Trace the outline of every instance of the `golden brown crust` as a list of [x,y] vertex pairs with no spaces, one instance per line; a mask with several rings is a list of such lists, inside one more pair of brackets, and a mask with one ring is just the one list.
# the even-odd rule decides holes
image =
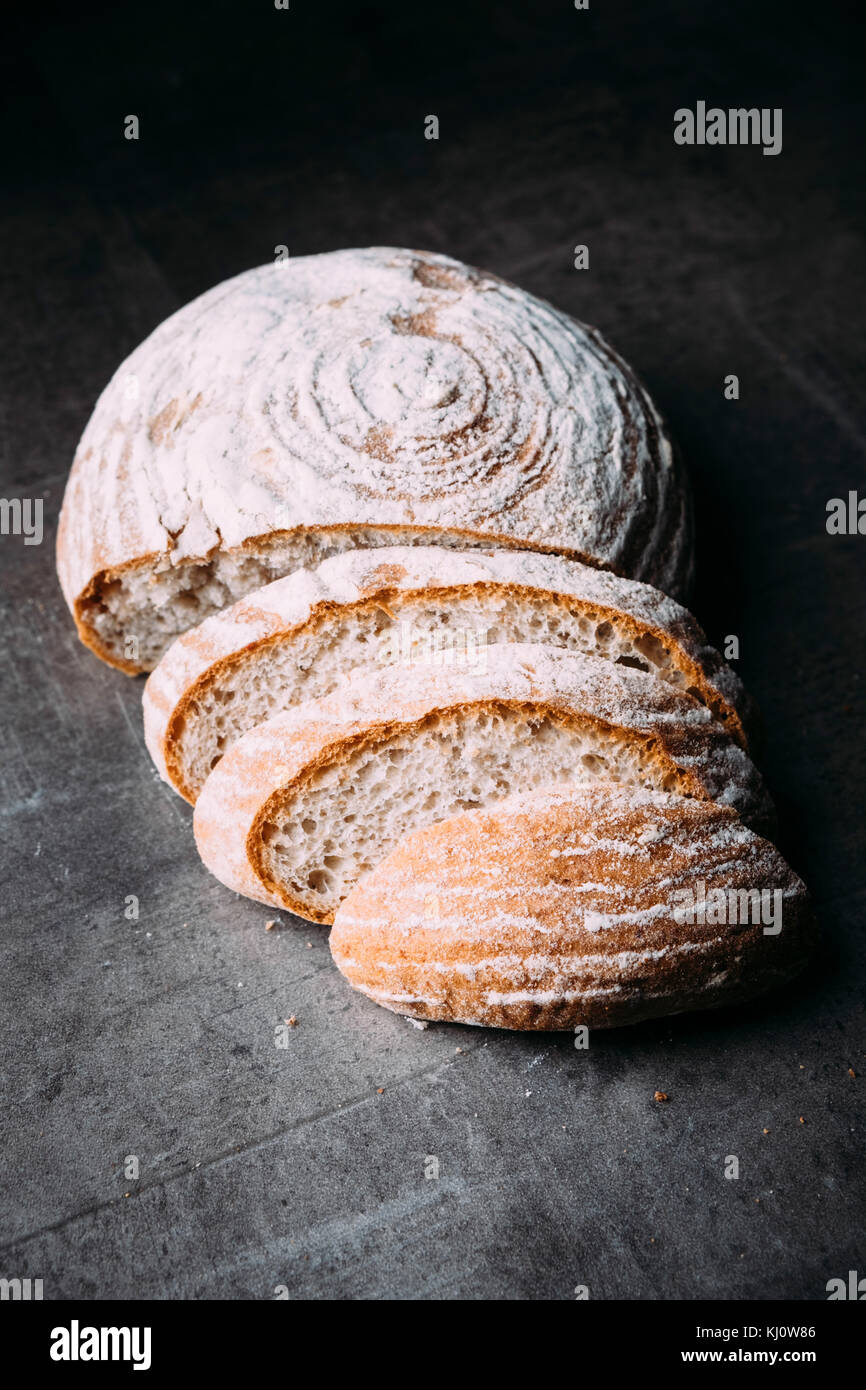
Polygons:
[[[793,976],[806,963],[815,931],[805,888],[775,849],[745,828],[732,810],[711,803],[606,784],[513,797],[486,811],[472,811],[412,832],[360,881],[338,910],[330,941],[333,959],[352,985],[386,1007],[413,1017],[516,1029],[609,1028],[671,1013],[741,1002]],[[687,891],[694,893],[694,922],[683,919]],[[764,901],[739,896],[764,891]]]

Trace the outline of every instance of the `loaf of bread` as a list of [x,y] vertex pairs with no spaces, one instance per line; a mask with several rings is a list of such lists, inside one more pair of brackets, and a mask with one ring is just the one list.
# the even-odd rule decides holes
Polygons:
[[384,1006],[415,1018],[519,1029],[610,1028],[669,1013],[738,1002],[791,977],[807,961],[815,933],[804,886],[766,839],[775,813],[748,750],[754,710],[741,684],[681,602],[691,582],[691,515],[687,487],[661,418],[640,382],[597,332],[494,276],[433,253],[374,247],[295,259],[250,270],[209,291],[167,320],[124,362],[103,393],[81,438],[64,499],[56,543],[60,582],[84,644],[126,673],[153,671],[144,694],[145,740],[161,775],[195,806],[194,831],[203,862],[230,890],[329,925],[333,958],[352,985]]
[[339,908],[329,940],[333,958],[350,983],[379,1004],[410,1017],[518,1029],[610,1028],[662,1015],[741,1002],[793,976],[807,961],[815,932],[804,885],[769,843],[747,829],[733,810],[713,803],[608,782],[567,789],[548,789],[508,798],[490,809],[467,812],[412,831],[358,883]]
[[192,803],[224,752],[246,731],[296,703],[325,695],[354,667],[464,663],[480,668],[489,645],[505,641],[544,643],[568,648],[646,671],[703,702],[743,747],[750,708],[741,682],[707,641],[697,622],[685,609],[653,588],[563,558],[510,551],[459,552],[431,546],[352,551],[327,559],[314,571],[302,570],[266,586],[186,633],[172,645],[148,680],[143,699],[146,743],[162,776]]
[[659,415],[638,380],[598,333],[498,278],[437,254],[370,247],[296,259],[251,270],[211,290],[168,319],[123,363],[101,396],[80,442],[64,498],[56,551],[60,580],[83,641],[103,659],[131,673],[152,669],[175,636],[271,580],[347,548],[435,542],[453,548],[499,545],[576,557],[683,595],[691,569],[690,511],[683,478]]
[[292,708],[244,734],[224,756],[206,782],[196,804],[194,828],[201,857],[217,878],[236,891],[326,924],[361,875],[382,859],[407,831],[470,808],[488,805],[512,793],[552,783],[576,784],[605,779],[734,805],[752,824],[771,824],[773,812],[756,768],[704,705],[642,671],[545,645],[503,643],[487,648],[485,668],[390,667],[375,673],[359,668],[331,694]]

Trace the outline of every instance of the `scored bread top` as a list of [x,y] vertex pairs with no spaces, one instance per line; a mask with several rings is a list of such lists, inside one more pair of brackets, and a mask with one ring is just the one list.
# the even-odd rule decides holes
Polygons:
[[758,771],[742,748],[733,742],[704,705],[639,671],[553,647],[528,644],[499,644],[486,649],[485,670],[390,667],[374,673],[358,668],[330,695],[299,705],[247,732],[229,750],[208,778],[196,805],[194,825],[198,848],[206,865],[227,887],[266,902],[293,907],[284,889],[263,881],[258,827],[305,774],[342,762],[353,745],[382,743],[398,729],[420,725],[441,710],[515,705],[642,741],[658,767],[660,781],[669,780],[683,793],[734,805],[748,821],[761,825],[772,824],[773,810]]
[[[336,963],[352,984],[386,1007],[414,1016],[517,1028],[610,1027],[665,1013],[732,1002],[788,977],[802,964],[811,938],[811,918],[804,885],[772,845],[747,829],[729,807],[634,787],[599,783],[509,797],[489,809],[468,812],[411,832],[353,888],[338,910],[329,943]],[[740,890],[782,895],[766,901],[762,918],[751,901],[726,899]],[[688,892],[694,903],[693,921],[676,914],[688,905]],[[763,929],[768,917],[777,918],[768,934]],[[724,911],[714,894],[725,893]]]
[[661,419],[641,383],[598,333],[511,284],[442,255],[375,246],[300,258],[254,268],[210,290],[165,321],[121,365],[96,405],[76,452],[60,519],[57,559],[63,593],[83,625],[85,601],[131,566],[174,566],[245,547],[265,537],[324,528],[405,528],[502,542],[582,557],[681,594],[687,586],[691,565],[691,525],[685,482]]
[[379,551],[353,550],[326,560],[313,571],[302,570],[263,587],[184,634],[170,648],[146,684],[143,702],[146,742],[161,775],[193,802],[197,791],[185,766],[180,737],[204,692],[218,689],[228,670],[250,669],[279,642],[290,642],[297,632],[319,629],[327,642],[334,618],[373,608],[399,620],[401,609],[422,595],[446,604],[449,597],[498,592],[565,599],[569,611],[590,611],[597,622],[613,621],[625,636],[640,643],[647,669],[675,679],[710,706],[736,740],[746,747],[745,723],[751,722],[751,704],[738,677],[708,643],[698,623],[686,609],[651,586],[622,578],[561,557],[509,551],[453,551],[434,546],[400,547]]

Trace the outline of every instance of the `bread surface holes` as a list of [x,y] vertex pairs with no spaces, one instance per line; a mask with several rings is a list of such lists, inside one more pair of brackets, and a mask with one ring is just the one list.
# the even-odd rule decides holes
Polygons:
[[[416,595],[395,607],[393,619],[379,607],[349,606],[328,614],[327,621],[311,621],[305,628],[245,654],[221,671],[216,682],[201,684],[172,729],[186,783],[196,795],[221,757],[245,732],[297,703],[327,695],[354,668],[378,669],[397,663],[447,665],[484,663],[485,647],[515,641],[553,646],[602,658],[650,673],[705,702],[688,675],[673,665],[671,651],[651,633],[636,636],[625,623],[573,603],[565,595],[517,594],[506,589],[446,595]],[[453,634],[462,635],[464,656]]]
[[261,860],[264,873],[306,906],[334,910],[366,870],[381,860],[405,834],[416,828],[544,786],[607,781],[662,790],[682,790],[680,774],[660,768],[658,748],[654,740],[644,740],[503,704],[497,708],[448,710],[427,719],[424,724],[348,753],[325,770],[336,775],[322,779],[317,772],[294,783],[261,831]]

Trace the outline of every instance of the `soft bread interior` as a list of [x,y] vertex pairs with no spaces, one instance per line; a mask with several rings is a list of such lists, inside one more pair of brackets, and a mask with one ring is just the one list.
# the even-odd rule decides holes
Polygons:
[[193,799],[224,753],[243,733],[296,703],[330,693],[352,668],[390,664],[464,665],[467,669],[483,669],[485,645],[504,642],[541,643],[592,655],[650,672],[702,701],[702,696],[679,665],[674,643],[664,643],[651,634],[637,635],[625,624],[568,598],[496,589],[461,594],[418,596],[395,607],[366,604],[334,612],[287,637],[273,641],[220,670],[217,681],[203,681],[168,728],[172,769]]
[[362,874],[380,861],[407,832],[469,809],[488,806],[504,797],[550,785],[578,785],[599,780],[687,794],[686,778],[670,764],[665,765],[653,742],[598,726],[502,703],[440,710],[417,725],[333,759],[289,787],[266,808],[266,818],[258,825],[258,868],[274,890],[289,904],[314,920],[328,921]]
[[79,604],[79,618],[110,658],[143,671],[151,671],[170,644],[178,635],[258,588],[302,568],[314,567],[330,556],[357,548],[379,548],[391,545],[437,545],[452,549],[488,548],[493,544],[508,546],[508,540],[470,536],[439,531],[357,527],[345,530],[331,527],[257,538],[246,543],[242,550],[216,550],[208,559],[172,565],[168,556],[153,564],[134,565],[100,580]]

